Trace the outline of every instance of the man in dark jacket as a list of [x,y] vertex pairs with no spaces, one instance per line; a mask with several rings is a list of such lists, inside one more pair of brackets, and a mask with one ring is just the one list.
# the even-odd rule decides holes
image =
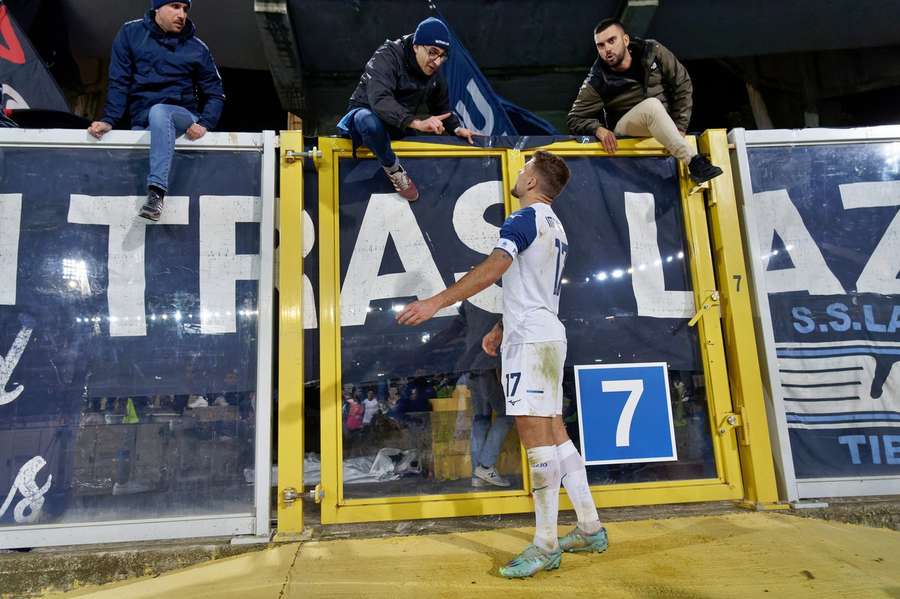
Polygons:
[[468,370],[468,388],[471,394],[473,418],[470,439],[472,478],[472,487],[508,487],[512,484],[498,472],[496,466],[506,437],[514,422],[514,417],[506,415],[506,397],[500,381],[500,360],[498,356],[490,356],[482,348],[483,337],[491,331],[499,319],[497,315],[479,309],[467,300],[459,306],[459,324],[464,330],[467,349],[459,364],[459,370]]
[[720,175],[722,171],[685,142],[684,137],[690,120],[692,107],[692,86],[688,72],[672,53],[661,44],[653,40],[631,39],[620,22],[614,19],[606,19],[598,24],[594,31],[595,44],[599,55],[583,84],[568,115],[568,125],[572,134],[595,136],[610,154],[617,150],[616,136],[653,137],[678,159],[688,165],[691,177],[698,184]]
[[484,310],[465,300],[459,306],[457,316],[439,333],[431,337],[427,344],[416,350],[426,355],[432,349],[444,348],[460,337],[464,336],[465,348],[455,365],[456,372],[467,372],[467,387],[471,394],[472,416],[470,443],[472,477],[472,487],[484,487],[490,485],[500,487],[509,487],[511,483],[498,472],[496,467],[504,441],[514,422],[514,417],[506,415],[506,400],[504,390],[500,382],[500,360],[498,356],[490,356],[483,349],[482,340],[495,326],[500,317]]
[[[398,194],[411,202],[418,199],[418,192],[415,185],[391,148],[390,139],[399,139],[416,131],[426,134],[440,135],[450,131],[472,143],[472,132],[462,126],[450,109],[446,81],[436,73],[446,60],[450,50],[449,31],[444,23],[434,18],[427,18],[419,24],[414,34],[392,41],[386,41],[375,53],[366,65],[360,81],[349,102],[349,111],[337,125],[338,131],[353,138],[354,145],[365,145],[377,156]],[[430,116],[426,118],[417,118],[423,102]]]
[[103,117],[90,125],[89,133],[99,139],[123,118],[127,108],[133,130],[151,130],[150,166],[147,200],[139,215],[157,222],[160,218],[167,189],[176,138],[184,133],[189,140],[199,139],[219,122],[225,99],[222,82],[208,47],[196,36],[194,24],[187,16],[191,1],[152,0],[152,7],[142,19],[125,23],[113,42],[106,104]]

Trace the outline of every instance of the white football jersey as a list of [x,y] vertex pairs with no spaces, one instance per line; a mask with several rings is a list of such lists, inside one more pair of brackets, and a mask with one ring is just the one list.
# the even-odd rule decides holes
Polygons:
[[502,277],[503,303],[504,344],[531,343],[566,340],[565,328],[558,318],[559,302],[562,284],[562,275],[568,250],[567,238],[564,229],[550,206],[542,203],[536,203],[512,213],[501,227],[500,238],[495,247],[506,252],[513,258],[513,262]]

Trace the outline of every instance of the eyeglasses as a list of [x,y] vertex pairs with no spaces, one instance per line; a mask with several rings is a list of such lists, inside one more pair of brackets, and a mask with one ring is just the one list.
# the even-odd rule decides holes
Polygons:
[[429,61],[439,64],[447,60],[449,54],[434,47],[427,47],[427,56]]

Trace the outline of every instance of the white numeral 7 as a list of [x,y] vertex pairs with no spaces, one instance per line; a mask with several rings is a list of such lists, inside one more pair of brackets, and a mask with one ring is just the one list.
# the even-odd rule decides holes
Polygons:
[[602,391],[606,393],[615,392],[629,392],[628,398],[620,415],[616,431],[616,447],[626,447],[630,446],[630,439],[631,425],[635,411],[644,389],[643,380],[616,380],[614,381],[602,381]]

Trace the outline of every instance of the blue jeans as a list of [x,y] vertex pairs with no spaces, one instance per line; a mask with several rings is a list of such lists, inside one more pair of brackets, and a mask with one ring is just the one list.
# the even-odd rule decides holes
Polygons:
[[[513,417],[505,415],[505,399],[503,390],[495,370],[470,371],[468,384],[472,395],[474,417],[471,435],[471,454],[473,473],[476,466],[480,465],[490,467],[495,465],[504,441],[513,423]],[[494,417],[492,422],[492,412]]]
[[147,183],[165,191],[168,190],[169,174],[174,153],[175,143],[177,137],[184,134],[190,126],[198,121],[198,117],[181,106],[164,104],[157,104],[150,109],[148,119],[150,124],[147,129],[151,132],[150,155],[150,168]]
[[[392,167],[397,163],[397,157],[391,147],[392,133],[381,119],[372,111],[366,108],[354,108],[347,113],[337,125],[338,130],[345,135],[350,135],[356,145],[363,145],[370,149],[384,167]],[[393,137],[401,137],[402,133],[393,128]]]

